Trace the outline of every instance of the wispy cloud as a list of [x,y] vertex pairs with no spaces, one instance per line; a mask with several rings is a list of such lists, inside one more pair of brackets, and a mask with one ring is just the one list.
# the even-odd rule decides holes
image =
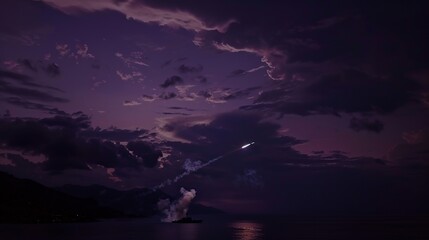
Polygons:
[[125,54],[119,52],[115,53],[115,56],[122,60],[128,67],[132,67],[132,65],[144,66],[146,67],[150,66],[148,64],[144,62],[144,57],[143,52],[137,51],[133,52],[128,56],[123,55]]
[[228,28],[235,20],[231,20],[218,24],[209,24],[193,14],[186,11],[175,9],[165,9],[153,7],[146,4],[146,3],[134,1],[122,1],[120,2],[112,0],[102,1],[92,1],[90,2],[83,0],[70,1],[66,0],[42,0],[43,2],[68,14],[75,14],[81,12],[91,12],[111,10],[119,12],[125,15],[128,19],[132,19],[146,23],[155,23],[161,26],[166,26],[174,28],[182,28],[188,30],[197,32],[206,31],[212,31],[225,32]]
[[247,70],[238,69],[233,71],[228,75],[231,77],[235,77],[242,76],[247,74],[252,73],[265,68],[265,66],[260,66]]
[[56,115],[63,115],[67,113],[57,108],[52,107],[47,105],[35,102],[32,102],[22,98],[16,97],[9,97],[4,99],[0,99],[0,101],[3,101],[9,104],[27,109],[40,111],[45,112],[49,114]]
[[285,77],[285,65],[287,61],[287,56],[281,51],[275,48],[267,48],[245,47],[234,47],[228,43],[220,42],[213,42],[212,45],[218,50],[236,53],[241,52],[253,53],[261,57],[261,61],[266,64],[268,68],[267,73],[270,78],[274,80],[283,80]]
[[144,81],[142,72],[134,71],[130,73],[125,73],[118,70],[117,69],[116,73],[119,78],[124,81],[134,80],[135,81]]
[[144,94],[140,99],[143,101],[148,102],[152,102],[158,99],[158,96],[156,95],[148,95]]
[[90,53],[89,52],[89,48],[87,44],[77,44],[76,47],[76,57],[78,56],[82,58],[94,58],[94,55]]
[[17,72],[21,73],[26,71],[32,73],[32,74],[36,74],[40,71],[48,75],[48,76],[55,77],[60,75],[61,71],[60,66],[56,63],[49,62],[49,60],[32,60],[24,58],[25,59],[11,60],[7,60],[3,61],[3,64],[8,70]]
[[232,100],[240,99],[248,97],[256,90],[260,89],[260,87],[251,87],[243,89],[219,88],[215,89],[199,90],[194,89],[197,85],[179,85],[175,87],[177,92],[163,92],[160,94],[144,95],[139,99],[142,101],[151,102],[159,100],[169,100],[173,99],[181,101],[194,101],[200,99],[202,99],[208,102],[216,104],[222,104]]
[[[59,97],[51,93],[50,91],[61,92],[61,90],[56,88],[39,84],[34,82],[32,78],[26,75],[21,74],[7,71],[0,71],[0,90],[3,94],[24,99],[28,99],[45,102],[49,102],[64,103],[69,101],[65,98]],[[12,85],[11,81],[14,83],[16,83]],[[18,83],[18,86],[15,85]]]
[[58,44],[56,45],[56,49],[60,56],[67,56],[70,52],[70,50],[69,45],[64,43],[65,44]]
[[5,60],[2,62],[4,66],[5,66],[7,70],[21,72],[22,70],[22,66],[17,61],[13,60]]
[[141,102],[140,102],[133,100],[126,100],[123,102],[123,106],[136,106],[141,105]]
[[56,49],[58,53],[61,57],[68,57],[73,58],[77,60],[82,59],[91,59],[96,57],[93,54],[89,52],[89,48],[88,44],[84,43],[79,43],[74,45],[74,48],[70,47],[70,45],[66,43],[58,43],[60,44],[56,44]]
[[165,61],[161,66],[161,68],[167,67],[173,63],[176,62],[181,62],[186,60],[188,58],[184,57],[179,57],[181,58],[170,59]]

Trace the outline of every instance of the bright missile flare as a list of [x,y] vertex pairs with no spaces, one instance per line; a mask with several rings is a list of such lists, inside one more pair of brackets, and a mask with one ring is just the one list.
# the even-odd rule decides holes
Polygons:
[[243,145],[241,148],[242,149],[246,148],[255,143],[256,142],[251,142],[251,143]]

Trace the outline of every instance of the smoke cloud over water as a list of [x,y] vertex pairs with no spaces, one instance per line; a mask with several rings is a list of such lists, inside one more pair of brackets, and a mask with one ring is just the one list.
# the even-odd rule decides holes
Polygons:
[[188,209],[191,202],[193,198],[195,198],[196,194],[196,190],[194,189],[189,190],[189,191],[182,187],[180,191],[182,195],[179,199],[171,203],[169,199],[162,199],[158,201],[158,208],[163,211],[164,215],[165,213],[165,218],[162,219],[163,222],[170,222],[174,221],[179,220],[187,216]]

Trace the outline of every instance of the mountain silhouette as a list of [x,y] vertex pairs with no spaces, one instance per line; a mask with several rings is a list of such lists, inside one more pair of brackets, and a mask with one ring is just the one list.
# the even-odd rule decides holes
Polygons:
[[0,172],[0,188],[2,192],[0,196],[0,222],[7,223],[21,223],[70,222],[93,221],[99,218],[121,217],[123,214],[118,211],[99,206],[97,202],[91,199],[83,199],[68,195],[64,193],[51,188],[46,187],[34,181],[25,179],[20,179],[4,172]]

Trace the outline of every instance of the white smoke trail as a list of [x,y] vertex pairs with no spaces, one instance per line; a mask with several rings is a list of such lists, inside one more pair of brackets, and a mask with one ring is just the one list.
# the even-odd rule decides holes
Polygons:
[[[191,160],[187,159],[184,164],[183,167],[186,171],[184,172],[172,179],[168,179],[156,186],[152,188],[152,192],[175,183],[184,177],[192,173],[197,171],[202,168],[207,166],[217,161],[225,156],[226,155],[223,155],[208,161],[205,163],[201,163],[201,161],[197,161],[193,162]],[[235,149],[233,152],[236,151]]]
[[243,145],[243,146],[237,149],[231,151],[225,154],[210,160],[204,163],[200,161],[196,161],[192,162],[191,160],[187,159],[184,164],[183,166],[184,172],[177,176],[172,179],[168,179],[164,181],[158,185],[152,188],[147,194],[148,194],[157,190],[165,187],[177,182],[178,181],[184,177],[205,167],[221,159],[226,156],[235,152],[246,148],[254,144],[255,144],[255,142],[251,142],[251,143]]
[[187,216],[188,209],[191,202],[193,198],[195,198],[196,194],[196,190],[192,189],[189,191],[182,187],[180,190],[182,194],[181,198],[180,198],[176,201],[170,204],[170,200],[168,199],[159,200],[158,204],[158,208],[163,211],[164,215],[165,213],[165,218],[162,219],[163,222],[170,222],[174,221],[179,220]]

